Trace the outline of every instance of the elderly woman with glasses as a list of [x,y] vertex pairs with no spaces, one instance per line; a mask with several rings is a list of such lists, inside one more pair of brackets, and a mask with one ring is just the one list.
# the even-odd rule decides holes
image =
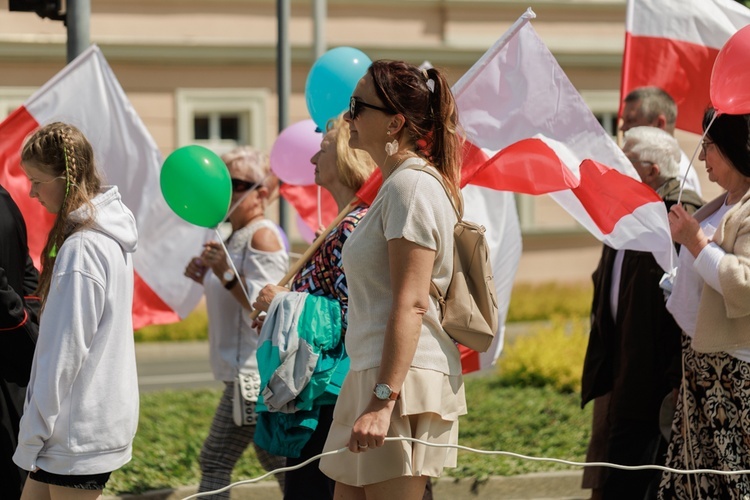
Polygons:
[[[703,127],[707,132],[700,158],[704,160],[709,179],[723,188],[725,192],[691,216],[680,205],[674,205],[668,214],[673,240],[682,245],[672,292],[666,305],[683,331],[682,348],[683,378],[677,401],[666,465],[678,469],[712,469],[725,471],[750,469],[750,311],[750,115],[716,115],[712,108],[704,116]],[[750,475],[686,474],[663,472],[658,498],[705,498],[740,499],[750,497]]]
[[[221,244],[215,241],[207,242],[200,256],[192,259],[186,267],[185,276],[204,285],[209,326],[210,359],[214,377],[225,384],[210,430],[199,457],[202,474],[199,492],[210,491],[229,485],[232,471],[238,459],[253,440],[255,425],[236,425],[233,418],[233,406],[234,382],[239,374],[258,374],[256,354],[258,336],[252,327],[248,297],[252,300],[266,283],[280,281],[288,268],[288,256],[283,235],[277,225],[265,216],[266,206],[277,185],[277,179],[271,174],[268,156],[248,146],[241,146],[222,156],[231,176],[232,194],[229,218],[232,232],[225,244],[230,255],[226,255]],[[285,458],[273,456],[255,445],[256,454],[262,466],[268,471],[285,466]],[[228,492],[210,498],[230,498]],[[283,491],[283,475],[279,474],[277,478]]]
[[[326,235],[325,240],[293,278],[289,289],[270,284],[262,290],[253,306],[269,313],[262,330],[258,357],[262,380],[269,388],[276,388],[275,381],[285,380],[288,366],[297,375],[296,367],[307,362],[310,351],[317,356],[309,380],[296,398],[297,411],[291,416],[282,412],[260,411],[255,441],[267,450],[287,457],[287,466],[296,466],[321,453],[331,424],[337,397],[348,366],[344,343],[347,330],[348,287],[341,256],[342,248],[367,212],[368,206],[362,203],[350,208],[349,204],[376,166],[368,154],[348,147],[350,134],[348,125],[341,117],[331,121],[318,151],[310,160],[315,166],[315,182],[333,196],[340,212],[348,208],[346,216]],[[286,472],[284,500],[333,499],[335,483],[320,471],[316,460],[301,468]],[[300,344],[307,342],[311,350],[300,349],[305,355],[296,354],[295,363],[283,362],[271,347],[273,337],[288,345],[296,334]],[[298,306],[301,318],[314,318],[301,328],[285,330],[279,325],[285,318],[277,313],[301,297],[305,299]],[[303,385],[298,375],[295,379],[298,388]],[[279,331],[274,337],[265,335],[270,331]],[[266,406],[271,406],[271,401],[262,400]]]

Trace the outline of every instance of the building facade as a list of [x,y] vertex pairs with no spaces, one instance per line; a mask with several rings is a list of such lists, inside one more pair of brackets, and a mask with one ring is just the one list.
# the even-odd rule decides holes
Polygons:
[[[99,45],[131,101],[165,156],[179,146],[198,143],[222,152],[238,144],[249,144],[269,151],[278,133],[277,52],[277,6],[274,0],[91,0],[90,41]],[[427,61],[445,71],[454,83],[506,30],[530,6],[538,16],[532,23],[603,126],[615,136],[622,52],[624,44],[625,0],[327,0],[322,30],[326,48],[349,45],[365,52],[372,59],[402,59],[418,64]],[[600,244],[591,237],[549,197],[518,196],[517,201],[524,237],[524,253],[516,281],[586,281],[597,263]],[[32,12],[9,12],[7,0],[0,2],[0,117],[8,114],[65,65],[67,31],[62,22],[42,19]],[[292,66],[288,124],[308,118],[304,90],[307,73],[315,59],[315,0],[292,0],[289,30]],[[678,134],[684,150],[691,154],[700,138],[691,134]],[[713,194],[700,164],[696,165],[708,198]],[[294,238],[294,214],[289,214],[284,222]]]

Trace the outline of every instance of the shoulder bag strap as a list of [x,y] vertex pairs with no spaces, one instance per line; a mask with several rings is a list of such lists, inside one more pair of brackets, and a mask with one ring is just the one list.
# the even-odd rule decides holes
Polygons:
[[[444,180],[440,174],[432,169],[430,169],[426,163],[422,162],[421,164],[412,164],[405,167],[411,169],[425,172],[435,178],[440,183],[444,190],[456,214],[458,222],[462,222],[462,211],[459,211],[451,194],[446,185]],[[459,189],[458,194],[462,199],[462,195]]]
[[[408,168],[424,172],[430,175],[440,182],[454,210],[457,217],[457,222],[462,222],[462,214],[458,209],[442,177],[439,173],[427,168],[427,164],[423,162],[420,164],[412,164],[405,167]],[[430,294],[434,296],[439,302],[441,317],[445,306],[445,296],[442,294],[433,280],[431,280],[430,287]],[[460,192],[459,190],[459,196],[462,196]]]

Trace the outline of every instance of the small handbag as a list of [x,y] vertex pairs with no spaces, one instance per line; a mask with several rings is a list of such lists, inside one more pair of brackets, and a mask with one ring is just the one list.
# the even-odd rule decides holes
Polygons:
[[261,380],[257,372],[239,373],[235,379],[233,401],[233,417],[234,423],[238,426],[256,425],[257,421],[256,404],[260,390]]

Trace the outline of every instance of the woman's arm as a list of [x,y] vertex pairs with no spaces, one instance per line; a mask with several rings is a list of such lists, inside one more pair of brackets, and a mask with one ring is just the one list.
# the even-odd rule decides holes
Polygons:
[[723,293],[727,318],[737,318],[750,315],[750,219],[744,219],[740,224],[731,253],[726,253],[719,263],[719,279]]
[[[221,279],[226,271],[232,269],[221,244],[217,242],[210,242],[206,244],[204,252],[201,258],[211,268],[215,275]],[[250,245],[255,250],[266,252],[275,252],[281,250],[282,248],[274,232],[267,228],[259,228],[253,235]],[[229,290],[232,295],[241,305],[246,310],[252,311],[253,309],[238,281],[244,278],[240,267],[241,263],[234,262],[235,268],[238,274],[233,286],[230,286]],[[254,296],[249,299],[254,300]]]
[[[393,303],[384,338],[383,352],[377,382],[387,384],[395,391],[400,391],[414,357],[421,331],[422,319],[428,308],[430,283],[436,252],[401,238],[388,241],[389,269],[393,298]],[[371,448],[382,446],[390,424],[390,417],[396,401],[383,401],[371,395],[368,407],[354,424],[348,448],[354,452],[363,451],[358,445],[366,445]]]

